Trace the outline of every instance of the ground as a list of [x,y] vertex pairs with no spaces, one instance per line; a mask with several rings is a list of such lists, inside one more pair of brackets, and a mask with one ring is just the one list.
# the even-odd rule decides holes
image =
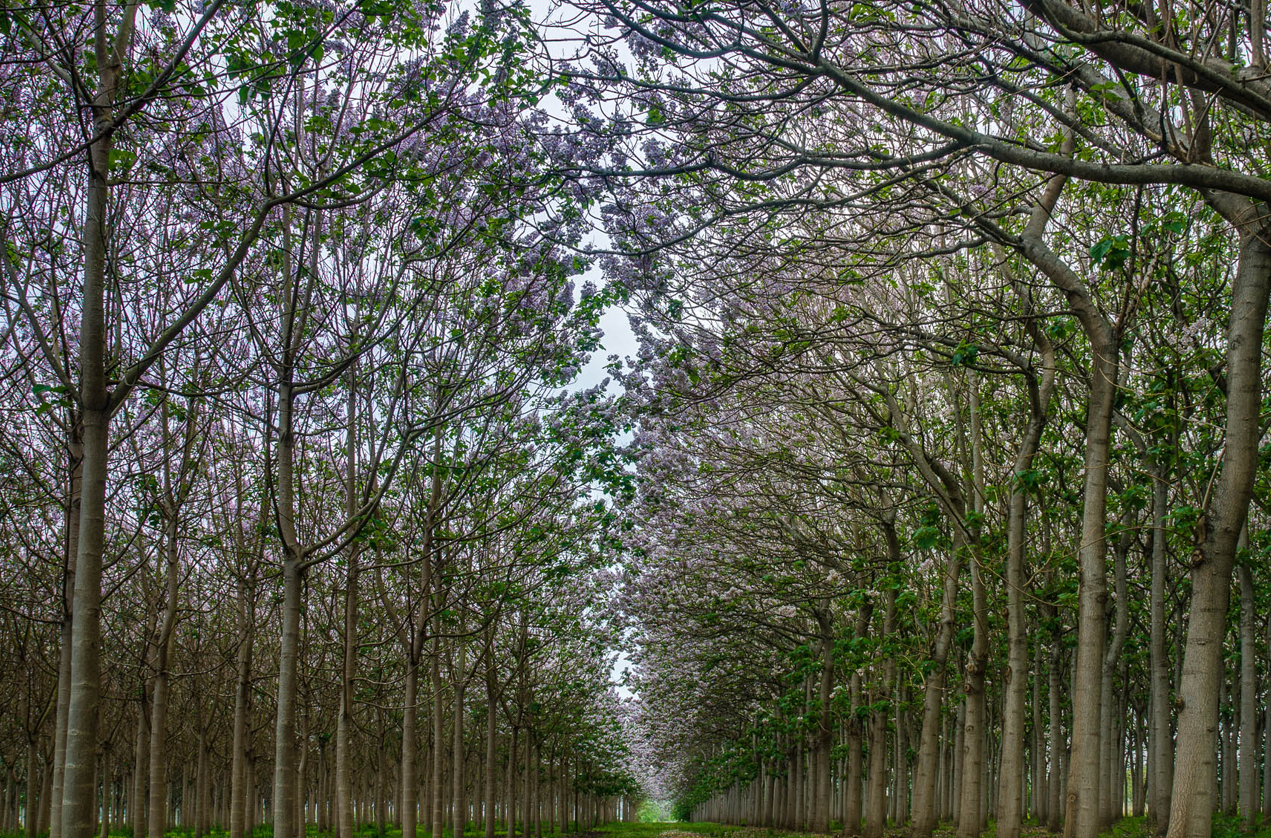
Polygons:
[[[733,826],[711,823],[619,823],[607,825],[585,834],[579,838],[814,838],[813,834]],[[1271,838],[1271,825],[1266,825],[1252,833],[1243,833],[1240,819],[1224,816],[1215,817],[1212,838]],[[1148,838],[1145,820],[1141,818],[1126,818],[1119,822],[1106,834],[1108,838]],[[1048,838],[1049,834],[1044,827],[1025,824],[1021,838]],[[905,838],[908,830],[904,826],[887,828],[886,838]],[[952,838],[954,832],[951,825],[944,825],[935,832],[935,838]],[[989,829],[981,838],[994,838],[994,830],[991,822]]]

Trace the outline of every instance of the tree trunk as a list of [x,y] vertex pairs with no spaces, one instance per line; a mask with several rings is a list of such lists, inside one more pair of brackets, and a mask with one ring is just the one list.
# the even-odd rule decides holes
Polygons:
[[206,729],[200,729],[197,744],[196,788],[196,812],[194,820],[194,828],[195,838],[203,838],[210,825],[209,799],[210,781],[208,766],[208,754],[207,733]]
[[[865,838],[881,838],[886,827],[887,753],[887,712],[882,709],[874,709],[870,716],[868,802],[866,812]],[[894,588],[887,591],[887,602],[882,637],[884,644],[895,631],[896,616],[895,601],[896,594]],[[882,681],[879,687],[879,695],[885,694],[897,675],[894,660],[889,656],[883,663]]]
[[83,413],[83,466],[72,613],[70,693],[68,700],[60,838],[91,838],[96,831],[96,795],[95,781],[100,695],[102,553],[104,548],[106,487],[108,473],[109,425],[112,408],[107,373],[107,329],[105,306],[107,250],[111,224],[108,213],[109,169],[114,123],[114,107],[122,74],[122,60],[130,52],[137,4],[125,6],[118,31],[111,38],[104,15],[99,15],[92,33],[98,84],[90,103],[95,136],[88,146],[87,189],[83,234],[81,309],[79,335],[79,399]]
[[827,601],[827,611],[818,614],[820,621],[822,661],[819,683],[818,702],[817,740],[814,755],[817,769],[812,821],[811,827],[813,832],[829,833],[831,787],[830,776],[832,741],[831,702],[834,674],[833,656],[834,640],[832,626],[829,618]]
[[486,690],[487,708],[484,786],[484,838],[494,838],[495,830],[495,777],[497,718],[497,689],[494,665],[494,652],[491,629],[489,636],[486,670]]
[[1128,506],[1121,520],[1122,528],[1114,554],[1116,598],[1114,612],[1114,621],[1110,640],[1105,651],[1101,672],[1101,779],[1100,818],[1103,829],[1109,828],[1120,815],[1116,790],[1124,786],[1124,768],[1123,755],[1114,734],[1114,718],[1118,703],[1114,694],[1115,675],[1128,632],[1127,572],[1126,561],[1132,541],[1132,511]]
[[[966,709],[964,722],[965,730],[964,776],[960,805],[961,813],[958,830],[959,838],[973,838],[980,834],[982,817],[987,814],[983,798],[986,791],[985,759],[986,713],[985,678],[988,656],[987,631],[987,599],[977,535],[971,547],[971,562],[973,640],[963,679]],[[968,376],[971,427],[970,442],[972,461],[972,508],[978,515],[983,516],[983,476],[978,377],[972,372]]]
[[[1264,699],[1266,705],[1263,712],[1263,748],[1262,803],[1263,823],[1271,823],[1271,695],[1266,695]],[[1268,620],[1266,642],[1267,659],[1271,661],[1271,620]]]
[[1168,487],[1162,466],[1154,464],[1150,470],[1153,485],[1151,547],[1149,665],[1150,669],[1150,720],[1148,738],[1151,772],[1148,785],[1151,798],[1148,809],[1150,825],[1155,835],[1164,835],[1167,830],[1171,788],[1173,780],[1173,739],[1170,717],[1170,668],[1166,650],[1165,604],[1168,569],[1166,561],[1166,517],[1168,513]]
[[445,799],[442,782],[442,764],[444,752],[443,701],[440,668],[441,643],[436,631],[433,639],[429,675],[429,685],[432,695],[432,742],[433,760],[431,768],[430,789],[431,816],[430,820],[431,838],[442,838],[444,826],[443,805]]
[[[853,672],[850,682],[851,705],[852,711],[847,723],[847,768],[844,792],[844,831],[847,838],[859,838],[862,824],[863,758],[861,719],[858,713],[861,703],[862,686],[859,672]],[[771,793],[765,805],[764,827],[773,827]],[[864,632],[858,632],[858,636],[862,636]],[[858,619],[858,626],[863,622]]]
[[[336,794],[338,818],[338,838],[354,838],[351,799],[351,739],[353,731],[353,685],[357,670],[359,595],[359,546],[354,539],[347,547],[348,561],[344,616],[344,637],[340,700],[337,716],[336,747]],[[350,367],[348,379],[348,422],[346,432],[347,463],[346,482],[346,514],[350,520],[356,515],[358,506],[356,490],[357,438],[356,432],[357,408],[355,381],[356,364]],[[414,838],[413,832],[402,834]]]
[[1222,644],[1225,633],[1233,563],[1239,536],[1244,526],[1258,462],[1259,419],[1261,404],[1261,352],[1267,306],[1268,277],[1271,272],[1271,247],[1264,242],[1266,232],[1259,223],[1256,228],[1242,230],[1240,259],[1234,284],[1227,342],[1227,407],[1223,464],[1209,505],[1196,524],[1196,550],[1191,564],[1192,595],[1183,670],[1178,692],[1180,705],[1174,782],[1168,838],[1207,838],[1211,833],[1213,804],[1214,744],[1218,715],[1217,684],[1222,672]]
[[1064,823],[1064,838],[1097,838],[1099,831],[1102,677],[1106,627],[1106,535],[1105,530],[1108,466],[1111,449],[1111,424],[1118,372],[1117,341],[1098,339],[1098,334],[1088,334],[1094,356],[1091,373],[1092,379],[1086,426],[1085,474],[1081,540],[1078,552],[1079,577],[1077,645],[1072,698],[1072,729]]
[[24,823],[27,838],[37,838],[38,832],[38,819],[37,806],[39,799],[39,794],[36,789],[36,764],[38,757],[38,752],[35,738],[28,739],[26,763],[26,795],[24,815]]
[[1032,719],[1033,725],[1032,750],[1034,786],[1033,791],[1032,814],[1038,824],[1046,824],[1048,817],[1049,789],[1046,757],[1045,730],[1043,722],[1041,688],[1047,660],[1040,638],[1040,627],[1035,625],[1035,632],[1039,639],[1035,647],[1034,670],[1032,696]]
[[465,680],[467,676],[465,656],[466,647],[461,639],[458,643],[456,659],[452,729],[452,802],[453,834],[454,838],[462,838],[466,823],[466,786],[463,741]]
[[506,830],[507,838],[515,838],[516,834],[517,798],[516,778],[517,762],[518,728],[513,724],[505,778],[505,804]]
[[246,821],[251,789],[247,774],[247,755],[248,715],[250,698],[251,654],[253,627],[252,607],[248,587],[245,581],[239,580],[238,589],[239,621],[239,645],[237,657],[230,785],[229,838],[245,838],[248,828]]
[[66,522],[66,551],[62,597],[63,611],[60,637],[52,780],[50,807],[50,838],[61,838],[61,809],[64,790],[66,736],[70,697],[73,626],[72,602],[74,586],[74,563],[77,559],[79,519],[81,512],[82,447],[77,430],[69,446],[71,458],[69,499]]
[[176,616],[178,609],[179,557],[177,537],[178,521],[174,510],[168,509],[165,538],[166,564],[166,585],[164,618],[154,645],[155,664],[150,729],[150,772],[148,814],[148,838],[163,838],[167,829],[166,722],[168,708],[169,670]]
[[[1024,478],[1031,473],[1055,385],[1056,365],[1053,347],[1042,331],[1029,321],[1029,333],[1042,356],[1043,372],[1040,384],[1029,378],[1030,416],[1013,465],[1014,478],[1008,507],[1006,584],[1008,619],[1008,659],[1003,714],[1002,745],[997,808],[997,833],[1000,838],[1019,838],[1023,818],[1022,779],[1024,772],[1025,701],[1028,657],[1024,599],[1025,573],[1025,551],[1028,481]],[[1043,784],[1038,749],[1034,747],[1034,801]],[[1034,742],[1040,742],[1040,711],[1035,679],[1034,700]],[[1033,313],[1030,295],[1018,289],[1029,315]]]
[[1051,644],[1049,656],[1048,687],[1048,753],[1049,757],[1048,788],[1049,793],[1047,830],[1055,834],[1062,829],[1063,807],[1062,789],[1066,784],[1062,767],[1063,757],[1061,690],[1063,681],[1061,669],[1062,659],[1062,648],[1060,644],[1061,628],[1058,622],[1057,609],[1054,605],[1042,604],[1042,612],[1051,626]]
[[1254,590],[1252,575],[1246,564],[1239,567],[1241,613],[1240,620],[1241,655],[1241,671],[1239,757],[1240,790],[1238,807],[1247,831],[1254,831],[1258,810],[1258,753],[1256,735],[1258,716],[1256,702],[1257,686],[1255,632],[1254,622],[1255,612]]
[[958,826],[961,816],[960,802],[963,779],[964,734],[965,702],[959,701],[955,713],[956,717],[954,723],[953,772],[952,794],[950,803],[953,807],[953,819],[955,830]]
[[139,704],[134,756],[133,781],[129,805],[134,838],[148,838],[148,825],[147,821],[148,801],[149,760],[151,751],[150,742],[150,720],[149,703],[147,699],[148,692],[145,680],[143,679]]
[[280,663],[278,681],[274,779],[272,803],[274,836],[289,836],[295,833],[295,813],[297,766],[296,728],[298,677],[298,653],[300,629],[300,613],[303,585],[301,562],[298,552],[289,549],[283,565],[284,594],[281,617]]
[[[920,737],[913,794],[910,838],[930,838],[937,824],[937,816],[935,795],[937,762],[941,723],[941,714],[946,678],[946,664],[953,639],[962,536],[955,528],[953,552],[946,559],[939,625],[936,630],[931,659],[932,665],[925,674],[922,733]],[[894,536],[894,527],[887,548],[891,551],[890,541]]]
[[[977,626],[974,633],[980,638],[979,644],[973,641],[973,651],[968,660],[967,671],[964,676],[965,710],[963,725],[963,738],[962,777],[957,835],[961,838],[974,838],[980,834],[984,791],[985,687],[984,667],[988,649],[977,655],[974,647],[985,643],[981,629]],[[972,566],[973,587],[980,588],[979,598],[983,598],[983,584],[977,581],[978,573],[973,559]]]
[[[1089,285],[1043,243],[1042,235],[1067,178],[1063,176],[1052,177],[1041,200],[1034,208],[1018,247],[1021,254],[1036,266],[1067,299],[1082,326],[1091,348],[1090,391],[1086,425],[1085,470],[1080,542],[1077,553],[1079,570],[1077,647],[1072,695],[1073,719],[1064,823],[1064,838],[1097,838],[1099,827],[1101,733],[1100,710],[1102,699],[1101,669],[1106,631],[1106,539],[1105,524],[1112,421],[1119,371],[1119,333],[1090,298]],[[1061,152],[1070,156],[1076,147],[1072,135],[1066,132]]]
[[[111,775],[110,747],[104,747],[102,751],[100,773],[101,803],[100,807],[99,838],[109,838],[109,833],[111,818],[111,804],[110,797]],[[50,776],[50,787],[52,780]],[[52,822],[50,818],[50,827]]]

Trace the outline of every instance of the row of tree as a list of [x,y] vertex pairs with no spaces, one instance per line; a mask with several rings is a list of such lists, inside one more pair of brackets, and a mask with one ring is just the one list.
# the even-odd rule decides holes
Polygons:
[[1250,829],[1266,811],[1268,755],[1267,488],[1265,326],[1271,278],[1265,4],[946,0],[799,3],[602,0],[572,4],[607,18],[610,28],[579,37],[578,110],[613,115],[593,132],[611,144],[583,170],[610,178],[617,197],[602,218],[617,247],[604,266],[635,304],[641,349],[622,377],[639,420],[640,487],[623,596],[634,642],[641,726],[686,816],[879,836],[890,820],[925,838],[946,818],[967,838],[987,829],[1014,838],[1030,816],[1073,838],[1092,838],[1123,814],[1144,814],[1158,834],[1208,838],[1215,812],[1237,811]]
[[5,434],[0,444],[1,665],[9,674],[0,701],[0,831],[82,838],[128,827],[136,838],[161,838],[169,828],[304,836],[310,826],[348,838],[364,823],[459,835],[473,822],[486,834],[528,835],[632,815],[637,789],[626,765],[622,707],[610,687],[612,511],[596,492],[618,478],[611,398],[573,384],[597,344],[605,296],[574,280],[587,265],[572,252],[590,194],[552,169],[561,142],[534,107],[549,88],[533,70],[534,33],[522,8],[390,1],[353,4],[203,2],[40,4],[0,9],[3,318],[0,337]]

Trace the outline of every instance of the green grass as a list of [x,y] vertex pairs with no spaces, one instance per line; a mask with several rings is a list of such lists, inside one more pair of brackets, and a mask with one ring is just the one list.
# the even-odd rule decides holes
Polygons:
[[[665,822],[661,823],[619,823],[605,825],[596,829],[596,833],[614,838],[656,838],[665,832],[681,833],[668,838],[682,838],[683,833],[713,838],[811,838],[815,834],[754,827],[734,826],[712,823]],[[1244,832],[1242,819],[1220,815],[1214,818],[1212,838],[1271,838],[1271,824],[1262,825],[1252,832]],[[1101,834],[1107,838],[1152,838],[1148,830],[1145,818],[1127,818],[1119,821],[1109,830]],[[1023,838],[1050,838],[1050,833],[1042,826],[1031,823],[1023,825]],[[903,838],[908,832],[907,826],[889,824],[886,831],[887,838]],[[937,838],[951,838],[954,833],[952,825],[945,823],[936,829]],[[994,838],[996,825],[990,820],[989,826],[980,838]],[[839,824],[835,824],[830,836],[841,836]]]
[[[593,829],[582,828],[581,833],[612,838],[657,838],[667,832],[679,833],[668,838],[684,838],[685,834],[707,838],[803,838],[812,834],[781,830],[736,826],[705,822],[638,822],[605,824]],[[1252,832],[1244,832],[1241,818],[1219,815],[1214,818],[1212,838],[1271,838],[1271,824],[1261,825]],[[1103,834],[1107,838],[1151,838],[1144,818],[1124,818]],[[356,838],[403,838],[400,829],[388,824],[381,836],[375,824],[361,824],[356,830]],[[1027,823],[1024,828],[1024,838],[1049,838],[1044,827]],[[255,827],[251,838],[272,838],[272,828],[268,824]],[[166,832],[166,838],[193,838],[193,830],[179,829]],[[485,829],[470,824],[462,838],[482,838]],[[901,838],[907,831],[907,827],[888,825],[887,838]],[[576,834],[572,831],[549,831],[544,823],[543,838],[555,838]],[[943,823],[937,831],[938,838],[948,838],[953,834],[951,825]],[[132,838],[132,830],[112,830],[109,838]],[[205,838],[228,838],[227,831],[215,829],[207,832]],[[25,833],[0,833],[0,838],[25,838]],[[419,827],[416,838],[433,838],[428,830]],[[324,838],[311,823],[307,833],[314,838]],[[982,838],[991,838],[996,833],[992,821]],[[454,838],[450,829],[443,831],[442,838]],[[839,825],[835,824],[831,835],[841,835]],[[501,829],[495,833],[500,838],[506,838],[506,831]],[[656,813],[641,813],[647,817]]]
[[670,831],[703,836],[707,838],[721,838],[741,830],[741,827],[724,825],[715,823],[659,822],[647,822],[645,823],[614,823],[602,825],[593,831],[602,835],[618,838],[656,838],[663,833]]

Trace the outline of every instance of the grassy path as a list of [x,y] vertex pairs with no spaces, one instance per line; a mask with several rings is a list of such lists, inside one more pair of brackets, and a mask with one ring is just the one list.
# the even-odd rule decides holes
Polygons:
[[[597,838],[827,838],[816,834],[724,825],[716,823],[692,823],[665,822],[661,823],[621,823],[609,824],[582,835]],[[1252,833],[1243,833],[1239,819],[1219,815],[1214,821],[1212,838],[1271,838],[1271,827],[1265,826]],[[1102,833],[1107,838],[1150,838],[1144,818],[1124,818],[1108,832]],[[1026,824],[1023,831],[1023,838],[1052,838],[1045,828]],[[905,838],[908,828],[901,826],[886,829],[886,838]],[[936,838],[951,838],[954,834],[951,825],[943,824],[936,832]],[[991,821],[990,827],[981,838],[995,838]],[[842,832],[834,832],[829,838],[841,838]]]

